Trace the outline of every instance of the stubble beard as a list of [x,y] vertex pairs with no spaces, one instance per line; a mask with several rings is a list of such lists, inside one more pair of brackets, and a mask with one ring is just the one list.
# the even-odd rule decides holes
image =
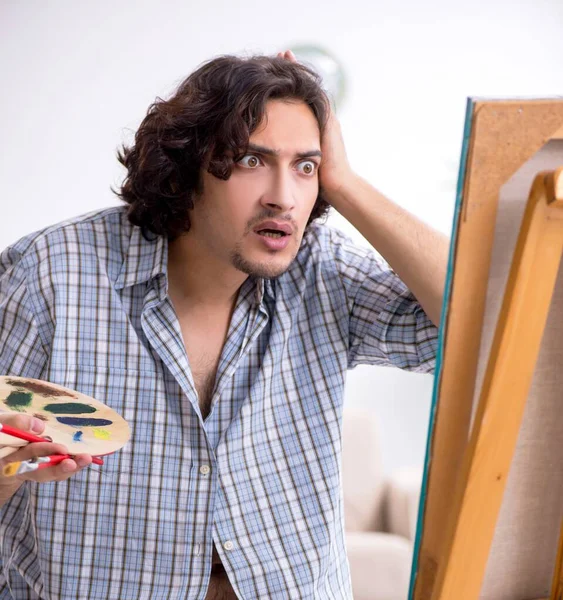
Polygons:
[[[238,270],[247,274],[254,278],[273,279],[278,277],[287,271],[297,256],[298,249],[294,252],[289,261],[285,265],[273,264],[266,262],[262,262],[250,261],[244,257],[242,249],[242,244],[238,243],[232,251],[230,256],[232,265]],[[272,256],[281,252],[275,251],[271,251]]]

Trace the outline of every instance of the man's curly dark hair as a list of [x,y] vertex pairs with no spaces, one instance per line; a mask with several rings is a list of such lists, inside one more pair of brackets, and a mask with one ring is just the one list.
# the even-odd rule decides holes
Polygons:
[[[304,65],[278,57],[256,56],[247,58],[225,55],[208,61],[186,78],[168,100],[158,99],[152,104],[135,135],[134,144],[129,147],[123,146],[117,153],[118,160],[128,171],[117,195],[129,205],[128,214],[129,221],[146,232],[169,237],[171,241],[190,229],[190,210],[193,206],[194,194],[201,192],[201,172],[203,168],[216,177],[227,181],[235,163],[245,155],[250,136],[262,122],[268,100],[275,99],[300,100],[310,107],[318,122],[321,135],[326,125],[330,108],[328,97],[322,88],[320,76]],[[320,191],[307,224],[327,213],[329,206]]]

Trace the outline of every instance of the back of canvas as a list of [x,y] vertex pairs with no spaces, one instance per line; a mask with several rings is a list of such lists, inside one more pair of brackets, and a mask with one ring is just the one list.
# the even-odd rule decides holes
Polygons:
[[[559,268],[558,278],[513,460],[510,471],[490,553],[480,598],[484,600],[530,600],[549,596],[563,510],[563,269]],[[480,353],[474,406],[476,406],[514,250],[530,188],[535,175],[541,171],[552,170],[563,165],[563,140],[552,140],[519,169],[503,187],[500,193]]]

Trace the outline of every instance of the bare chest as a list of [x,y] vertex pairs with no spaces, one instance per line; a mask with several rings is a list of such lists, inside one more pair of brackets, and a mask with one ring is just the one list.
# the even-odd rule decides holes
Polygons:
[[186,347],[195,387],[198,395],[199,405],[204,419],[207,417],[210,411],[216,379],[218,366],[221,352],[221,348],[217,349],[207,349],[203,351],[200,347],[195,349]]
[[228,325],[202,328],[186,319],[180,321],[182,335],[194,383],[198,396],[199,405],[204,420],[210,412],[220,358],[227,334]]

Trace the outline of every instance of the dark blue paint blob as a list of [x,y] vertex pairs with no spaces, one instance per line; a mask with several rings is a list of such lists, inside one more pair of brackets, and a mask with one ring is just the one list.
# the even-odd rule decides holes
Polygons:
[[83,433],[82,431],[77,431],[73,436],[73,441],[76,442],[81,442]]
[[99,427],[111,425],[114,423],[110,420],[104,419],[89,418],[71,417],[57,417],[56,420],[61,423],[73,427]]

